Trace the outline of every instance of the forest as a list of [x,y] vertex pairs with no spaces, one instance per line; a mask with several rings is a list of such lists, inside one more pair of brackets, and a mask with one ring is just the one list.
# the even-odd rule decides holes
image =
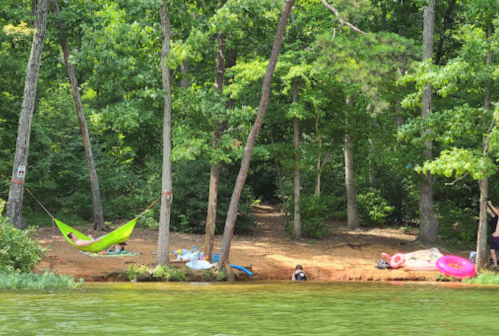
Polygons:
[[[499,144],[498,64],[499,36],[499,0],[161,0],[3,0],[0,9],[0,197],[7,202],[6,214],[18,229],[52,224],[46,212],[71,224],[92,222],[99,232],[115,220],[135,217],[161,195],[161,206],[153,207],[139,219],[138,225],[161,230],[158,245],[168,246],[168,231],[206,233],[206,252],[215,233],[224,235],[221,263],[228,254],[231,236],[254,226],[250,205],[261,202],[279,204],[289,219],[287,231],[291,238],[326,238],[334,221],[346,221],[348,229],[384,226],[419,228],[418,241],[428,246],[442,242],[469,246],[478,251],[478,266],[487,260],[487,201],[499,205],[499,181],[496,174]],[[157,259],[167,262],[167,253]]]

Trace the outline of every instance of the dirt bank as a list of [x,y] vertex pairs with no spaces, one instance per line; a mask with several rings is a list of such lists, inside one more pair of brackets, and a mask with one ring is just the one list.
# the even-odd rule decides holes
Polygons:
[[[348,280],[359,281],[435,281],[437,272],[422,272],[408,271],[402,268],[397,270],[379,270],[374,267],[384,251],[389,254],[410,252],[425,248],[411,243],[416,237],[401,230],[373,229],[358,231],[347,231],[341,224],[335,229],[331,238],[323,240],[292,240],[284,231],[284,217],[275,206],[259,205],[253,207],[258,226],[247,234],[234,236],[230,259],[231,263],[245,267],[251,267],[254,274],[253,280],[289,280],[296,264],[302,264],[310,280],[323,281]],[[157,242],[157,232],[148,229],[136,228],[128,241],[127,250],[144,253],[135,257],[90,257],[80,253],[64,240],[57,228],[53,239],[53,228],[39,228],[37,236],[42,245],[52,247],[50,256],[54,255],[56,262],[42,261],[41,268],[53,267],[59,274],[70,274],[78,278],[83,278],[87,281],[102,281],[113,278],[112,274],[120,273],[132,264],[154,264],[156,260]],[[202,248],[205,236],[196,234],[171,233],[170,250],[195,246]],[[222,236],[217,236],[215,240],[215,251],[219,251]],[[79,227],[80,231],[88,233],[87,227]],[[171,253],[171,261],[175,257]],[[460,255],[466,257],[464,253]]]

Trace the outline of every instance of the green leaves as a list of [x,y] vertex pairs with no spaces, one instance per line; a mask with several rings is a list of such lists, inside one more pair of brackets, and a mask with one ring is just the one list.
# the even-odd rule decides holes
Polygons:
[[497,168],[493,161],[479,150],[469,150],[458,148],[450,148],[452,149],[441,152],[439,157],[433,161],[429,161],[425,162],[423,167],[416,167],[415,170],[420,173],[425,173],[428,171],[434,174],[443,175],[447,177],[455,176],[457,178],[462,176],[465,174],[469,174],[473,179],[478,180],[482,179],[486,176],[490,176],[496,172]]
[[[40,262],[42,256],[46,251],[46,249],[42,248],[38,243],[29,237],[35,232],[33,229],[23,230],[18,230],[6,217],[0,216],[0,267],[0,272],[12,272],[16,271],[23,272],[28,272],[33,270],[36,265]],[[0,215],[2,213],[5,202],[0,199]]]

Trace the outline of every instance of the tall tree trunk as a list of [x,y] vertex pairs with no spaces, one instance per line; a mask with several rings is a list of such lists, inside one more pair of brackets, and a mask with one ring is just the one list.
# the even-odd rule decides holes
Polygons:
[[[347,131],[345,135],[345,173],[347,204],[348,212],[347,225],[347,229],[351,230],[359,228],[358,212],[357,207],[356,198],[355,183],[354,166],[354,162],[353,143],[350,135],[348,129],[348,116],[346,121],[347,127]],[[348,99],[348,104],[354,108],[355,103],[354,98]]]
[[[293,140],[295,155],[294,183],[294,239],[301,239],[302,234],[301,229],[300,195],[301,184],[300,175],[300,163],[301,159],[300,146],[300,139],[301,135],[300,130],[300,122],[298,118],[294,116],[293,121],[294,136]],[[298,83],[294,81],[293,86],[293,103],[298,103]]]
[[[100,195],[99,183],[92,151],[91,146],[88,129],[82,105],[78,84],[72,63],[69,61],[70,51],[64,31],[64,27],[62,23],[59,24],[60,34],[60,42],[64,60],[71,88],[79,123],[80,131],[83,141],[91,185],[92,190],[94,219],[94,229],[102,233],[104,226],[103,210]],[[59,10],[57,0],[50,0],[50,4],[54,13],[59,17]]]
[[[282,180],[281,171],[279,163],[279,161],[275,155],[274,159],[278,181],[280,194],[281,198],[281,202],[283,207],[286,219],[285,220],[287,221],[288,214],[288,210],[286,204],[284,189]],[[270,134],[270,138],[272,146],[274,143],[273,135],[271,130]]]
[[[39,0],[36,10],[33,41],[25,79],[25,84],[24,95],[19,119],[17,140],[12,173],[12,179],[24,183],[25,177],[25,171],[22,169],[26,167],[29,149],[31,123],[36,99],[37,83],[45,39],[47,16],[47,6],[48,0]],[[27,226],[22,217],[22,206],[24,190],[23,185],[11,181],[6,214],[11,220],[15,227],[19,229],[25,229]],[[19,173],[21,167],[22,172],[22,174]]]
[[317,170],[316,181],[316,185],[314,195],[318,197],[321,193],[321,165],[322,145],[322,139],[320,134],[319,133],[319,126],[318,128],[320,115],[321,114],[317,113],[315,126],[318,142],[319,147],[318,150],[317,167],[316,165]]
[[[166,61],[170,50],[169,47],[171,37],[170,24],[167,7],[167,1],[163,0],[163,4],[160,7],[160,16],[162,31],[161,71],[162,73],[162,87],[166,94],[164,98],[163,136],[163,157],[162,180],[162,188],[163,192],[167,191],[172,192],[172,168],[170,158],[172,150],[171,145],[171,93],[170,70]],[[158,258],[157,263],[160,265],[169,265],[169,240],[170,218],[171,206],[173,197],[172,194],[166,194],[161,200],[160,221],[159,225],[158,248],[157,247]]]
[[181,63],[181,74],[182,74],[181,78],[180,87],[183,88],[188,88],[189,84],[188,76],[189,72],[189,62],[186,60]]
[[[439,218],[434,209],[432,190],[432,176],[430,172],[421,173],[419,206],[420,214],[420,231],[417,240],[421,243],[426,245],[433,244],[439,241],[438,233],[439,225]],[[428,0],[428,5],[424,9],[423,51],[423,61],[431,59],[433,55],[434,25],[435,17],[435,0]],[[422,98],[421,118],[426,118],[432,113],[432,87],[429,83]],[[423,152],[427,160],[432,160],[432,140],[425,140],[425,148]],[[428,129],[422,132],[423,137],[431,131]]]
[[[486,176],[481,180],[479,181],[480,193],[480,207],[479,226],[477,238],[477,245],[476,249],[477,251],[476,268],[478,272],[488,261],[487,241],[488,236],[487,231],[488,226],[487,215],[487,211],[488,187],[489,183],[488,176]],[[491,100],[491,93],[490,89],[487,89],[484,101],[484,113],[490,113],[492,105]],[[489,155],[488,134],[487,134],[482,137],[482,147],[484,155]],[[490,50],[487,55],[487,59],[486,63],[488,67],[493,63],[493,55]],[[489,25],[487,33],[488,42],[490,43],[490,39],[492,31],[491,27]],[[487,130],[488,125],[484,122],[484,130]],[[488,118],[482,118],[485,120]]]
[[235,185],[227,215],[221,249],[219,260],[217,265],[218,269],[222,269],[224,262],[228,259],[229,255],[235,222],[237,218],[237,210],[240,197],[247,175],[256,138],[263,122],[270,94],[272,78],[274,73],[286,25],[294,0],[286,0],[284,7],[278,26],[274,43],[269,62],[263,82],[262,87],[262,94],[257,116],[254,125],[251,130],[246,143],[240,170]]
[[[210,172],[210,176],[209,195],[207,215],[204,252],[208,257],[209,261],[212,261],[212,255],[213,251],[216,222],[217,203],[219,180],[220,162],[211,163]],[[223,94],[223,83],[225,64],[225,53],[226,47],[225,38],[225,34],[219,33],[218,44],[216,54],[216,65],[215,86],[221,95]],[[212,149],[216,149],[217,145],[221,138],[221,135],[225,128],[225,124],[223,122],[219,124],[214,132],[214,137],[212,145]]]
[[445,14],[443,22],[440,33],[439,41],[435,58],[435,64],[439,66],[441,59],[443,55],[443,46],[445,39],[445,34],[451,20],[451,16],[456,0],[449,0],[449,5]]

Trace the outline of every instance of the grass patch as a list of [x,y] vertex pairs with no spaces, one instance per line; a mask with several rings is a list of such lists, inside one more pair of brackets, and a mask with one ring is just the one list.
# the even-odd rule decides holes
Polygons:
[[465,283],[471,284],[492,285],[499,285],[499,273],[488,270],[482,270],[478,275],[470,279],[463,279],[462,282]]
[[72,276],[58,275],[54,272],[46,271],[43,273],[31,273],[9,272],[0,272],[0,289],[57,289],[80,288],[83,283],[83,278],[76,282]]

